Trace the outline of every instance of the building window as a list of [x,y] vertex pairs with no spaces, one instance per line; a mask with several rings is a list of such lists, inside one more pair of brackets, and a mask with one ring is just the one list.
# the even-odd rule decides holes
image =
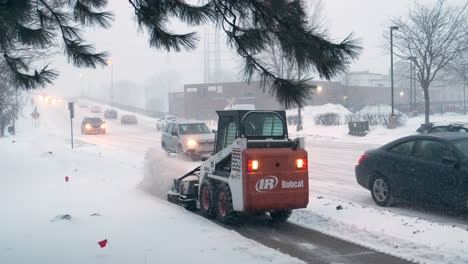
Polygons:
[[191,88],[187,88],[186,91],[186,92],[193,93],[198,91],[198,88],[194,87],[189,87]]
[[223,93],[223,86],[217,86],[217,93]]
[[208,91],[211,92],[217,92],[217,86],[208,86]]

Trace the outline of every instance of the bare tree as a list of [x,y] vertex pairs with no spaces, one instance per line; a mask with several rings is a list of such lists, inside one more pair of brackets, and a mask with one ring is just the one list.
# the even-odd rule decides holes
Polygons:
[[468,2],[463,6],[455,6],[449,5],[447,0],[438,0],[434,5],[425,5],[417,3],[409,12],[409,16],[395,18],[391,20],[392,25],[399,27],[394,37],[394,42],[395,54],[402,59],[414,58],[414,62],[416,69],[416,78],[424,92],[425,108],[425,122],[428,123],[430,116],[430,100],[429,91],[431,84],[436,78],[442,69],[446,68],[457,56],[460,50],[468,49],[468,17],[467,10]]

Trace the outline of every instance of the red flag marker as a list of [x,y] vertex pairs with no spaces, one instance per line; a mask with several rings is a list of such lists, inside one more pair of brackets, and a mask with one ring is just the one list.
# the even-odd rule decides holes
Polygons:
[[98,242],[99,246],[102,248],[106,247],[106,246],[108,242],[108,241],[106,238],[105,240]]
[[70,178],[67,176],[65,176],[65,181],[68,182]]

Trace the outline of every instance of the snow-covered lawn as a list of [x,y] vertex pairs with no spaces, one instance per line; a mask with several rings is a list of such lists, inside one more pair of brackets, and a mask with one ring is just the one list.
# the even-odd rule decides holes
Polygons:
[[[247,263],[303,263],[295,259],[247,239],[212,222],[149,194],[138,188],[143,176],[143,155],[108,149],[81,141],[75,150],[71,150],[66,142],[66,131],[50,131],[52,122],[43,122],[40,129],[31,130],[30,120],[23,120],[19,127],[19,136],[0,139],[0,197],[2,213],[0,219],[0,263],[16,264],[21,263],[65,263],[69,264],[98,263]],[[107,239],[107,247],[101,248],[97,243]],[[70,215],[71,219],[59,219],[64,214]]]

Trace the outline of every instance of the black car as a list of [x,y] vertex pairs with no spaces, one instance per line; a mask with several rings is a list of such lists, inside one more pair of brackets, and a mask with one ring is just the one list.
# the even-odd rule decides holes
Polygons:
[[422,124],[417,130],[418,133],[428,133],[449,132],[468,132],[468,123],[460,122],[453,122],[449,123],[432,123]]
[[104,118],[107,119],[116,119],[118,118],[118,114],[116,110],[112,109],[109,109],[104,112]]
[[106,124],[101,118],[97,117],[85,117],[82,122],[81,126],[81,130],[82,134],[106,134],[107,129],[107,125]]
[[372,197],[376,204],[380,206],[390,206],[395,198],[399,198],[412,201],[422,201],[438,205],[447,206],[459,209],[468,209],[468,134],[459,132],[445,132],[410,136],[399,139],[374,150],[367,151],[359,160],[355,170],[357,181],[363,187],[371,191]]

